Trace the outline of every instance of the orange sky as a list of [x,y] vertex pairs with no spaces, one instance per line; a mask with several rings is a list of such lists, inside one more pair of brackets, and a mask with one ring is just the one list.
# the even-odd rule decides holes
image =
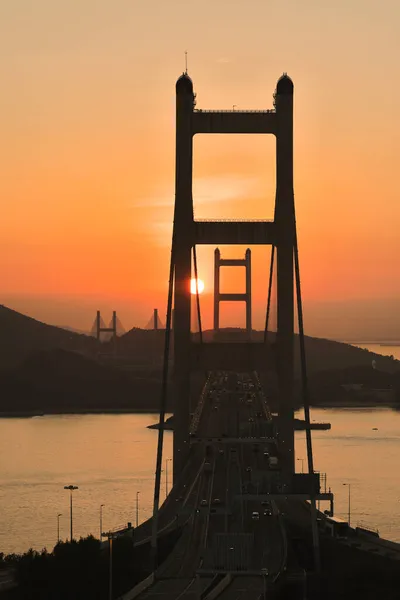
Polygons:
[[[398,113],[400,40],[398,33],[400,6],[397,0],[338,0],[334,3],[317,0],[206,0],[201,3],[188,0],[58,0],[15,0],[0,4],[0,64],[3,84],[0,99],[0,248],[1,302],[45,320],[87,329],[96,309],[118,309],[126,326],[146,324],[154,305],[164,314],[174,191],[174,82],[184,68],[184,50],[189,51],[189,72],[193,79],[199,108],[271,108],[276,80],[284,70],[293,78],[295,86],[295,187],[304,301],[311,333],[329,335],[322,318],[316,319],[313,308],[331,302],[377,301],[400,299],[397,259],[400,254],[398,159],[400,152],[400,119]],[[274,141],[272,137],[207,136],[195,138],[195,211],[200,217],[271,217],[274,194]],[[266,264],[264,255],[254,256],[255,325],[262,327]],[[200,273],[210,294],[212,287],[212,248],[199,251]],[[211,324],[209,311],[205,310],[205,324]]]

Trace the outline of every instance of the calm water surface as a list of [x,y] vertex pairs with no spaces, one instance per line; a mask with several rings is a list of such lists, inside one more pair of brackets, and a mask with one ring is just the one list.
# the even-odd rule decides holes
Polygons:
[[[158,421],[157,415],[135,414],[117,414],[113,415],[63,415],[0,420],[0,552],[22,551],[30,547],[51,549],[57,541],[57,514],[62,513],[60,520],[60,535],[63,539],[69,536],[69,492],[64,490],[62,486],[71,484],[79,486],[79,490],[73,492],[74,522],[74,536],[99,535],[99,506],[103,503],[103,531],[131,522],[135,526],[136,512],[136,491],[140,491],[139,502],[139,521],[145,520],[151,515],[157,431],[146,429],[147,424]],[[172,433],[165,432],[165,457],[172,457]],[[172,469],[169,461],[168,468],[168,477],[171,482]],[[165,491],[164,472],[162,484]]]
[[[80,486],[74,494],[74,535],[99,534],[99,506],[104,503],[103,530],[109,529],[131,521],[135,525],[136,491],[140,491],[140,521],[151,516],[157,432],[145,427],[158,418],[154,415],[76,415],[13,419],[0,419],[0,552],[23,551],[30,547],[51,549],[56,542],[57,530],[57,513],[63,513],[60,522],[62,539],[69,535],[69,494],[62,486],[72,484]],[[332,422],[332,430],[314,432],[315,469],[328,473],[328,484],[335,493],[336,513],[346,517],[348,488],[343,486],[344,481],[351,483],[352,523],[361,522],[376,526],[382,535],[400,542],[400,472],[399,465],[400,443],[400,413],[387,409],[321,409],[312,411],[312,419]],[[298,431],[296,444],[298,458],[306,458],[304,433]],[[172,456],[172,434],[167,432],[165,438],[165,457]],[[165,495],[165,472],[163,472],[162,489]],[[300,459],[295,465],[301,471]],[[169,476],[173,472],[169,462]]]
[[372,352],[388,356],[393,356],[396,360],[400,360],[400,345],[395,344],[375,343],[365,343],[359,342],[361,343],[357,343],[351,344],[360,348],[366,349]]

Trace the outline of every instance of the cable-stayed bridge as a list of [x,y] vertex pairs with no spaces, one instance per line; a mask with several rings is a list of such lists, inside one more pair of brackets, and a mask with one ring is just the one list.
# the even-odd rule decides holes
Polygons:
[[[97,311],[96,317],[92,325],[90,332],[91,335],[99,340],[108,341],[113,338],[123,335],[126,331],[122,323],[118,317],[116,311],[113,311],[113,314],[108,326],[101,315],[100,311]],[[104,337],[101,336],[102,333]]]

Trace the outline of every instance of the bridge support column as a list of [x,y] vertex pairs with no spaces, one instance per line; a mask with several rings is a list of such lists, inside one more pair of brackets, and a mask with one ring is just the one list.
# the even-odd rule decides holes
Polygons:
[[[247,248],[244,259],[222,259],[220,251],[217,247],[215,251],[214,266],[214,333],[218,335],[220,323],[220,302],[225,301],[232,301],[245,302],[246,306],[246,330],[248,339],[251,340],[252,324],[251,284],[251,250]],[[227,267],[245,267],[246,273],[246,284],[245,293],[220,293],[220,268],[224,266]]]
[[276,106],[277,124],[276,147],[277,183],[276,193],[275,220],[278,231],[277,256],[277,303],[278,307],[277,322],[277,349],[279,409],[279,442],[281,453],[281,460],[284,477],[289,482],[295,470],[294,449],[293,375],[294,359],[294,277],[293,256],[295,227],[294,208],[293,173],[293,85],[290,79],[283,76],[278,82],[276,93]]
[[194,103],[193,85],[191,79],[185,74],[178,79],[176,86],[176,187],[174,221],[173,259],[175,266],[174,319],[174,443],[174,481],[183,469],[189,448],[190,384],[191,310],[190,282],[191,278],[191,253],[194,242],[193,208],[192,191],[192,156],[193,148],[192,119]]

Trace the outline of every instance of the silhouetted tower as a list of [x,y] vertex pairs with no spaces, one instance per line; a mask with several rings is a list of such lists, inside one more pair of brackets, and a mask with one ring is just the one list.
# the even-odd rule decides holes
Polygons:
[[[222,259],[220,251],[217,247],[214,254],[214,332],[218,334],[220,327],[220,302],[229,301],[246,302],[246,330],[248,338],[251,339],[252,325],[251,292],[251,250],[247,248],[244,259]],[[220,267],[239,267],[245,267],[246,273],[246,289],[245,293],[220,293]]]
[[158,310],[156,307],[154,310],[153,322],[153,326],[154,330],[158,331]]
[[[294,281],[293,258],[295,235],[293,176],[293,83],[286,74],[279,79],[276,89],[274,110],[252,111],[217,111],[195,110],[195,98],[191,79],[185,72],[178,80],[176,86],[176,186],[174,220],[174,248],[173,253],[175,268],[174,309],[174,372],[175,376],[174,407],[175,424],[174,437],[174,474],[179,474],[183,468],[189,443],[190,393],[190,375],[192,370],[266,371],[277,365],[279,404],[279,442],[282,470],[289,487],[294,468],[293,360],[294,324]],[[191,301],[190,292],[192,247],[198,244],[274,245],[277,251],[277,333],[273,359],[270,344],[261,342],[230,344],[219,343],[193,344],[191,338]],[[198,221],[194,219],[192,190],[193,150],[193,135],[210,133],[271,134],[276,135],[276,195],[274,221]]]
[[117,315],[115,310],[112,314],[112,319],[109,327],[102,325],[102,320],[100,311],[97,311],[96,316],[96,336],[98,341],[100,341],[100,333],[112,333],[112,338],[114,354],[116,352],[117,325]]

